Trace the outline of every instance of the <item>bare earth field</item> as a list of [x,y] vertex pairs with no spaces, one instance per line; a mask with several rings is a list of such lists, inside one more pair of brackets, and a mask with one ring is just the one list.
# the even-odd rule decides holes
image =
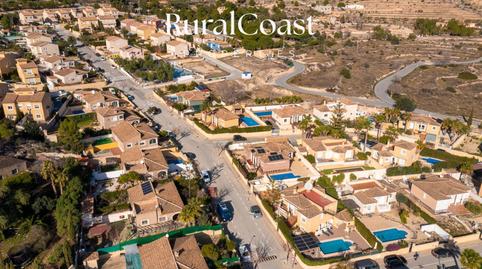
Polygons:
[[[388,42],[371,40],[366,42],[359,42],[357,46],[343,46],[342,42],[338,41],[338,44],[330,49],[332,55],[322,54],[316,51],[305,51],[303,60],[307,65],[305,72],[291,79],[291,83],[302,86],[316,88],[335,88],[337,92],[347,95],[354,96],[364,96],[368,97],[373,96],[373,86],[375,82],[383,76],[412,62],[422,60],[452,60],[473,59],[479,57],[482,53],[478,49],[478,44],[456,42],[456,44],[439,40],[431,42],[408,41],[404,40],[398,45],[393,45]],[[351,78],[347,79],[341,76],[340,71],[344,68],[350,69],[351,74]]]
[[214,95],[220,97],[225,103],[230,104],[241,103],[249,105],[253,105],[256,98],[269,98],[273,99],[284,96],[294,96],[292,95],[300,96],[303,100],[318,103],[322,102],[324,98],[317,96],[295,93],[287,90],[263,83],[256,83],[254,79],[250,80],[244,80],[224,81],[209,83],[208,85]]
[[230,75],[228,73],[213,65],[205,61],[201,60],[197,61],[186,62],[182,63],[182,66],[187,69],[191,70],[202,75],[207,79],[221,77],[228,75]]
[[321,97],[303,94],[294,93],[290,91],[270,85],[276,74],[287,71],[288,67],[284,64],[273,61],[263,60],[253,57],[239,56],[241,57],[229,57],[221,59],[226,63],[235,67],[242,71],[251,71],[253,74],[253,78],[248,80],[224,81],[209,83],[209,87],[215,95],[219,97],[228,104],[238,103],[241,102],[247,104],[254,104],[254,99],[259,98],[277,98],[283,96],[289,96],[296,95],[301,97],[306,101],[320,102],[324,99]]
[[[475,117],[482,118],[482,79],[482,64],[467,66],[427,66],[416,70],[391,87],[389,91],[408,95],[414,99],[418,107],[426,110],[455,115],[461,115],[468,114],[473,108]],[[466,80],[458,78],[458,74],[462,72],[470,72],[477,75],[479,79],[471,80]]]

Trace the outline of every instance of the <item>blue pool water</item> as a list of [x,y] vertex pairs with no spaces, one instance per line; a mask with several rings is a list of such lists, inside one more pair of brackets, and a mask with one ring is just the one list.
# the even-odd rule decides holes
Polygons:
[[191,75],[192,74],[188,71],[182,68],[175,66],[174,67],[174,77],[175,79],[183,76]]
[[428,163],[432,165],[436,164],[440,162],[442,162],[442,160],[437,159],[429,157],[423,157],[422,159]]
[[351,242],[343,240],[344,239],[338,239],[330,241],[324,242],[319,243],[320,250],[326,255],[329,254],[346,251],[349,250],[352,244]]
[[183,164],[183,160],[181,159],[171,159],[173,160],[169,160],[168,163],[169,164]]
[[254,112],[255,115],[259,117],[267,117],[272,115],[272,111],[262,111],[260,112]]
[[383,230],[374,232],[374,235],[382,242],[387,242],[401,240],[406,238],[408,232],[394,228],[390,228],[392,229]]
[[290,179],[296,179],[301,177],[299,176],[297,176],[290,172],[288,173],[279,174],[273,175],[268,176],[273,180],[278,181]]
[[250,127],[259,126],[259,125],[255,120],[250,117],[247,117],[245,116],[240,118],[241,122],[246,124],[246,126]]

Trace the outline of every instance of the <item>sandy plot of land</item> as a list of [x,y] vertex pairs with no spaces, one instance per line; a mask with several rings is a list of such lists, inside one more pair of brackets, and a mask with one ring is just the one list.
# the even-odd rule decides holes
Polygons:
[[229,75],[228,74],[228,73],[213,65],[205,61],[201,60],[197,61],[187,62],[183,63],[183,67],[190,70],[194,71],[196,73],[203,75],[206,79],[213,78],[221,77]]
[[[321,53],[314,51],[306,51],[304,61],[307,65],[306,71],[298,76],[292,79],[291,83],[303,86],[317,88],[336,88],[337,92],[347,95],[356,96],[373,96],[373,86],[375,82],[386,74],[405,65],[415,61],[427,59],[435,60],[448,59],[460,60],[465,59],[473,59],[480,56],[480,52],[477,48],[477,44],[461,44],[460,42],[436,41],[425,42],[402,41],[400,45],[395,46],[385,41],[373,41],[358,42],[358,45],[348,46],[339,41],[337,45],[329,49],[330,55]],[[344,68],[350,69],[351,75],[350,79],[345,78],[340,75],[340,71]]]
[[255,79],[257,78],[265,81],[269,81],[277,74],[288,70],[288,67],[285,65],[274,61],[261,59],[254,57],[241,56],[237,57],[231,57],[223,58],[222,61],[228,64],[233,66],[242,71],[251,71]]
[[[405,94],[414,99],[418,107],[431,111],[456,115],[466,115],[474,108],[474,116],[478,118],[482,118],[482,111],[480,108],[482,105],[482,64],[469,66],[434,66],[419,68],[404,78],[398,83],[395,84],[389,89],[394,92]],[[473,80],[465,80],[458,78],[458,74],[462,72],[470,72],[477,75],[479,79]]]

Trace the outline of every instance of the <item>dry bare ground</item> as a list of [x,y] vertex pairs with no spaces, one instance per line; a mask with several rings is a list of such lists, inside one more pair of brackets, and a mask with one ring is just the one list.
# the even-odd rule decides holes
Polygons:
[[[482,118],[482,82],[482,64],[467,66],[429,66],[417,69],[413,72],[391,87],[389,91],[405,94],[414,99],[418,107],[426,110],[454,115],[467,115],[473,108],[475,117]],[[477,75],[479,79],[473,80],[466,80],[458,78],[458,74],[462,72],[470,72]]]

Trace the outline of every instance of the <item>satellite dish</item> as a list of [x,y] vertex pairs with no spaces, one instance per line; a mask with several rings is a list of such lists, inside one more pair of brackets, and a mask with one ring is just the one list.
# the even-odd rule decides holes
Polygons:
[[313,189],[313,184],[309,181],[304,184],[304,188],[309,191],[309,190]]

